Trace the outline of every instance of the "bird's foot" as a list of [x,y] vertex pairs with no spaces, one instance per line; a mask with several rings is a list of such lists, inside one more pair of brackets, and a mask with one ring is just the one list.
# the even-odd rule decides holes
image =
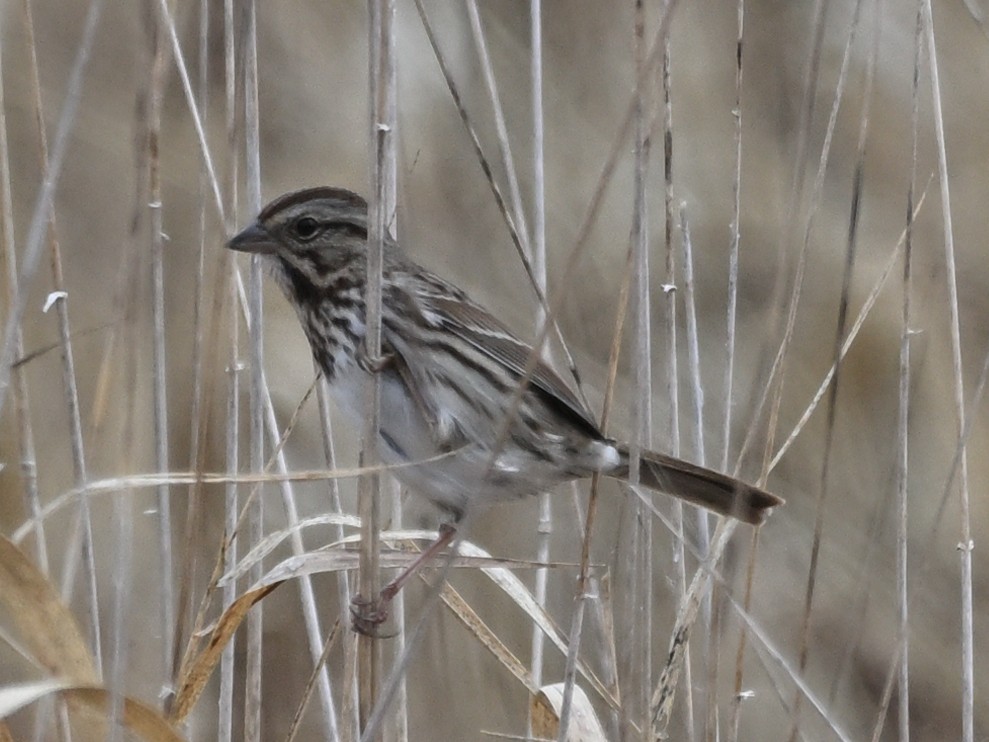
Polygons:
[[377,599],[368,599],[356,594],[352,599],[350,609],[353,630],[357,633],[372,638],[385,639],[394,637],[395,633],[382,633],[379,628],[387,621],[391,599],[381,594]]
[[359,367],[363,370],[369,373],[378,373],[387,368],[393,362],[395,357],[393,353],[384,352],[380,355],[375,356],[370,353],[367,347],[365,340],[362,340],[358,346],[356,352],[356,360]]

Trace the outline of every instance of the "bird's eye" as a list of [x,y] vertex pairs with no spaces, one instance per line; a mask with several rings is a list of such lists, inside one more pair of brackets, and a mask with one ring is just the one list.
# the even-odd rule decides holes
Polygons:
[[295,222],[294,227],[295,236],[302,240],[309,240],[313,238],[318,234],[320,226],[316,219],[309,217],[303,217]]

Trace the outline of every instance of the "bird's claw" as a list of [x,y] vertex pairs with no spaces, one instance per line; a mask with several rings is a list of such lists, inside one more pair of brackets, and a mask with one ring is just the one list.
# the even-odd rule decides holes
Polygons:
[[369,373],[379,373],[393,363],[395,357],[393,353],[383,352],[379,355],[375,356],[371,355],[364,340],[362,340],[356,350],[356,362],[361,369]]
[[380,597],[376,600],[371,600],[358,595],[352,598],[350,608],[352,623],[352,629],[357,633],[372,638],[382,639],[393,638],[395,633],[382,633],[379,628],[388,619],[388,602]]

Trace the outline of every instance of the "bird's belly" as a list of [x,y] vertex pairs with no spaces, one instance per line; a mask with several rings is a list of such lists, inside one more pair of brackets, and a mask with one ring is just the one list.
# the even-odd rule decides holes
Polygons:
[[[433,426],[425,417],[397,374],[380,373],[380,452],[384,462],[399,481],[440,508],[460,517],[468,510],[473,512],[498,502],[537,494],[573,477],[562,472],[558,464],[508,442],[493,456],[489,447],[471,442],[440,446]],[[370,377],[355,365],[335,378],[331,387],[338,406],[356,424],[366,419],[364,407],[364,383]]]

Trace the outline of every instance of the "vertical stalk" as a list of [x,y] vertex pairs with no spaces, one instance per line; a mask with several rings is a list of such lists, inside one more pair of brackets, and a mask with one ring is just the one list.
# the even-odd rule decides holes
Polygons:
[[[395,164],[395,115],[394,0],[369,0],[370,31],[369,56],[370,104],[371,197],[369,203],[369,228],[367,258],[366,323],[365,350],[372,359],[381,356],[381,315],[383,254],[390,217],[394,210],[396,173]],[[376,471],[361,477],[359,493],[362,537],[359,570],[359,592],[366,600],[375,600],[380,592],[379,543],[380,477]],[[362,636],[358,642],[359,704],[361,727],[365,730],[373,711],[381,678],[381,644],[373,638]],[[373,467],[379,463],[378,440],[380,398],[380,380],[372,374],[364,387],[366,420],[362,438],[362,466]]]
[[[670,443],[670,453],[674,456],[680,456],[678,352],[676,264],[673,234],[675,222],[673,187],[673,160],[674,156],[672,118],[671,77],[668,38],[663,38],[662,72],[664,155],[664,239],[665,261],[664,292],[666,303],[666,325],[667,345],[666,356],[667,396],[670,410],[668,432]],[[678,498],[673,501],[673,522],[676,532],[682,536],[675,538],[673,558],[678,589],[682,600],[687,590],[687,581],[683,534],[683,504]],[[686,658],[684,665],[684,684],[688,691],[683,695],[686,706],[685,729],[687,734],[692,735],[695,727],[692,699],[692,681],[689,653],[686,649]]]
[[[240,383],[241,373],[239,323],[236,310],[238,297],[237,264],[229,253],[225,258],[226,289],[230,333],[227,354],[227,409],[225,439],[225,458],[228,473],[235,474],[239,471],[240,433]],[[228,150],[232,153],[238,153],[237,100],[237,86],[235,57],[234,6],[233,0],[223,0],[225,123]],[[234,642],[229,642],[221,655],[217,742],[230,742],[233,738],[233,717],[236,656]],[[237,561],[238,541],[235,535],[239,509],[237,484],[231,483],[224,488],[224,535],[228,540],[223,569],[228,572]],[[234,154],[230,157],[226,177],[228,197],[225,228],[228,235],[235,229],[238,197],[238,157]],[[232,579],[223,587],[222,604],[224,610],[236,600],[237,584]]]
[[[148,208],[150,224],[152,338],[153,396],[153,431],[156,468],[160,474],[169,470],[168,456],[167,357],[165,345],[165,304],[163,250],[164,243],[159,152],[162,100],[164,94],[165,70],[168,48],[162,23],[159,18],[152,28],[154,54],[150,77],[150,102],[147,127],[148,185]],[[174,604],[174,573],[172,560],[171,525],[171,512],[168,485],[160,485],[156,489],[158,516],[158,544],[161,593],[160,619],[162,623],[163,667],[168,668],[172,659],[174,634],[171,628],[175,625]]]
[[[96,571],[91,516],[88,498],[81,496],[75,529],[66,553],[70,565],[63,571],[63,596],[74,588],[76,569],[76,556],[80,547],[87,596],[92,646],[98,672],[102,672],[101,632],[96,584]],[[61,345],[62,374],[69,422],[75,485],[81,489],[88,480],[81,417],[68,314],[68,295],[55,302]],[[31,3],[24,0],[24,29],[28,44],[28,63],[34,98],[35,121],[38,132],[38,153],[40,169],[45,179],[54,188],[61,160],[58,150],[60,135],[56,135],[55,153],[49,152],[43,109]],[[101,8],[94,2],[87,17],[87,30],[77,58],[61,122],[68,125],[60,134],[63,143],[72,125],[67,115],[74,115],[74,104],[81,93],[82,80],[81,76],[97,26]],[[56,292],[64,292],[61,252],[57,236],[54,204],[49,193],[49,201],[44,205],[51,256],[52,290]],[[18,297],[12,297],[11,318],[18,310]],[[18,281],[21,293],[26,293],[25,275]],[[30,260],[30,235],[24,263]],[[38,232],[39,246],[44,233]],[[0,380],[0,396],[4,392]]]
[[916,17],[911,116],[912,143],[911,178],[907,196],[907,223],[905,239],[902,293],[903,297],[901,327],[898,434],[897,489],[899,524],[897,540],[897,574],[899,645],[898,702],[898,720],[899,742],[909,742],[909,615],[908,562],[909,439],[911,303],[912,279],[912,257],[915,192],[917,181],[919,118],[919,75],[923,42],[923,11],[919,2]]
[[[541,296],[546,295],[545,185],[544,152],[542,10],[542,0],[530,0],[530,72],[532,124],[533,200],[533,220],[531,242],[533,275]],[[552,506],[550,494],[545,492],[539,495],[537,531],[536,560],[541,563],[548,563],[550,554],[550,538],[552,531]],[[531,670],[533,686],[539,688],[542,684],[545,638],[543,633],[537,626],[533,626],[531,641]],[[534,596],[539,605],[545,606],[548,580],[548,568],[542,567],[537,569],[534,578]],[[546,319],[545,306],[540,302],[536,323],[537,329]],[[532,734],[531,703],[528,707],[527,734]]]
[[[932,99],[938,158],[938,171],[940,188],[947,287],[949,294],[950,330],[957,433],[961,443],[966,427],[960,332],[959,303],[957,284],[945,133],[931,0],[924,0],[923,11],[932,87]],[[974,603],[972,573],[972,548],[967,452],[964,448],[959,463],[960,525],[959,549],[961,594],[962,714],[962,742],[974,742]]]
[[[649,127],[646,108],[646,87],[640,84],[636,89],[634,117],[634,169],[631,237],[634,284],[633,292],[634,302],[632,362],[635,373],[632,402],[632,426],[629,484],[637,484],[639,479],[639,459],[641,451],[650,447],[652,436],[652,403],[651,312],[649,250],[649,228],[646,195],[649,152]],[[634,503],[636,536],[639,552],[633,586],[635,598],[630,640],[639,666],[633,674],[635,694],[627,700],[633,703],[638,712],[638,727],[643,730],[649,729],[649,694],[652,683],[652,606],[653,602],[652,519],[641,502],[636,499]],[[646,16],[643,0],[635,0],[633,36],[634,58],[637,80],[644,80],[647,48],[645,37]]]
[[[264,471],[264,423],[263,336],[262,332],[263,314],[260,255],[251,255],[248,288],[248,298],[250,313],[251,367],[250,390],[250,470],[256,472]],[[242,43],[245,53],[244,83],[246,176],[248,203],[251,213],[259,213],[261,206],[260,177],[258,98],[257,35],[256,5],[254,0],[248,0],[245,10],[246,14],[245,33]],[[260,603],[253,608],[248,618],[245,699],[244,738],[250,742],[259,742],[262,738],[262,669],[263,607]],[[248,523],[248,548],[263,537],[263,497],[258,497],[253,504]],[[263,575],[260,561],[252,568],[250,580],[256,581]]]

